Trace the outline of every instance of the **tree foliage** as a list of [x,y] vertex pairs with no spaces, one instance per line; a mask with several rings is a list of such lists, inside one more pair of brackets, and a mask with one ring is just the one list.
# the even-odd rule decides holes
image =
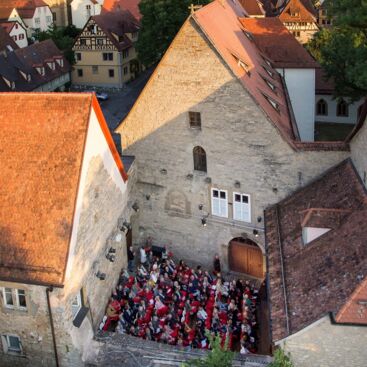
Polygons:
[[367,96],[367,1],[353,0],[334,0],[327,2],[327,7],[328,13],[332,20],[333,27],[329,29],[321,29],[309,43],[307,47],[313,56],[318,60],[325,70],[327,78],[332,78],[335,82],[335,97],[349,97],[350,101],[354,101]]
[[139,7],[141,13],[143,17],[141,23],[142,27],[139,34],[139,38],[136,46],[140,60],[146,66],[152,65],[160,60],[184,22],[190,14],[189,8],[191,4],[198,5],[205,5],[212,0],[141,0]]
[[234,353],[229,350],[228,345],[228,339],[223,347],[221,345],[221,339],[218,335],[214,337],[207,332],[207,336],[209,340],[212,350],[207,354],[206,358],[193,359],[182,366],[185,367],[231,367],[234,356]]
[[268,367],[294,367],[294,365],[291,360],[289,354],[285,353],[283,349],[282,348],[278,348],[275,352],[274,354],[274,358],[273,362],[268,365]]
[[43,41],[48,39],[52,39],[58,48],[63,52],[65,57],[71,64],[75,64],[74,55],[72,48],[74,43],[74,39],[76,38],[80,31],[74,25],[70,25],[66,27],[58,27],[54,25],[46,31],[37,31],[35,35],[35,39],[39,41]]

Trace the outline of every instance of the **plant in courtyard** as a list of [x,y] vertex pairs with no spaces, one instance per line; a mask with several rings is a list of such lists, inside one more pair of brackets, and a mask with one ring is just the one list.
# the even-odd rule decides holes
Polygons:
[[329,29],[323,29],[314,36],[307,46],[312,55],[318,60],[325,70],[327,78],[333,79],[335,83],[335,97],[347,96],[351,101],[355,101],[367,95],[367,2],[358,0],[334,0],[327,2],[327,7],[328,13],[332,20],[333,27]]
[[282,348],[278,348],[275,352],[274,354],[274,358],[273,362],[268,365],[268,367],[294,367],[294,365],[292,361],[291,362],[290,354],[287,354]]
[[149,66],[159,61],[186,19],[190,13],[190,4],[199,5],[205,5],[212,0],[141,0],[139,6],[140,11],[143,17],[141,23],[142,27],[139,33],[139,37],[136,46],[138,52],[139,58],[144,65]]
[[228,349],[228,338],[222,348],[221,344],[221,340],[220,336],[214,336],[210,335],[209,331],[207,331],[206,335],[212,348],[205,358],[192,359],[181,367],[231,367],[234,355],[234,353]]

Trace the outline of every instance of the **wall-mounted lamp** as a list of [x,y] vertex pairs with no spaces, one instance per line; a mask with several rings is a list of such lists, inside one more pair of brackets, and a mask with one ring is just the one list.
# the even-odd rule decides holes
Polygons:
[[204,181],[209,184],[212,182],[212,181],[211,177],[206,177]]
[[123,226],[127,228],[129,231],[131,228],[131,224],[129,222],[125,221],[123,222]]
[[203,204],[199,204],[198,207],[199,210],[203,210]]
[[148,200],[149,201],[151,196],[149,195],[151,194],[146,194],[145,196],[146,200]]
[[163,169],[160,170],[160,172],[162,175],[166,175],[167,174],[167,170],[163,168]]
[[106,257],[109,261],[113,263],[115,261],[116,257],[114,254],[112,254],[108,253],[106,256]]
[[253,234],[256,238],[260,236],[259,235],[258,230],[254,229],[253,232]]
[[125,227],[124,223],[126,222],[123,218],[119,218],[118,221],[118,229],[123,232],[126,233],[128,229],[129,228]]
[[234,183],[234,187],[236,188],[240,188],[241,186],[241,185],[240,181],[236,180]]
[[134,202],[133,206],[132,204],[132,209],[136,212],[140,211],[139,210],[139,206],[137,202]]
[[272,190],[275,194],[276,193],[278,192],[278,189],[275,187],[273,187]]
[[262,220],[262,217],[260,216],[257,217],[257,221],[259,224]]
[[106,274],[99,271],[98,270],[96,274],[95,274],[97,278],[99,278],[101,280],[105,280],[106,276]]
[[193,174],[187,174],[186,177],[186,179],[191,180],[193,179]]
[[201,221],[203,227],[206,227],[207,225],[207,223],[206,218],[202,218]]
[[115,254],[116,253],[116,249],[112,247],[111,246],[108,252],[110,254]]

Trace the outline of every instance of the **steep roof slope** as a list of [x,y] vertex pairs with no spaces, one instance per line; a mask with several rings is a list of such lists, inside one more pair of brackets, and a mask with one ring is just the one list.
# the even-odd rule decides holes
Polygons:
[[[126,33],[132,33],[136,32],[140,29],[138,22],[130,12],[126,10],[122,11],[106,12],[105,13],[91,17],[105,33],[118,50],[120,51],[126,48],[131,47],[132,43],[130,39],[126,35]],[[119,40],[115,38],[114,34],[118,36]]]
[[278,16],[282,22],[316,22],[316,15],[317,17],[316,11],[312,4],[309,0],[290,0]]
[[48,5],[42,0],[0,0],[0,19],[6,19],[10,16],[11,12],[14,8],[17,9],[19,15],[23,18],[32,18],[37,7],[43,7]]
[[102,14],[107,11],[108,12],[119,10],[127,10],[139,21],[141,20],[142,16],[140,12],[139,7],[140,0],[105,0],[103,4],[102,10]]
[[239,0],[239,1],[241,5],[249,16],[252,16],[261,17],[265,16],[265,12],[260,1],[256,0]]
[[13,37],[10,37],[6,30],[1,26],[0,27],[0,53],[3,51],[10,51],[8,46],[9,46],[14,50],[18,49],[19,48],[18,46],[12,38]]
[[194,13],[193,17],[218,52],[262,109],[288,142],[292,142],[295,138],[286,96],[281,77],[267,58],[262,55],[249,35],[245,32],[238,18],[246,15],[240,5],[231,1],[226,0],[222,1],[216,0]]
[[[300,330],[330,312],[337,313],[344,309],[347,303],[357,299],[353,294],[360,283],[367,275],[367,227],[365,223],[367,212],[367,195],[351,160],[346,160],[330,170],[317,180],[279,203],[265,211],[266,240],[269,265],[269,276],[273,341],[281,339]],[[330,230],[307,244],[303,244],[302,231],[303,227],[329,228]],[[360,323],[367,324],[367,313],[363,318],[359,318]],[[353,318],[350,314],[358,308],[349,308],[349,321]],[[344,321],[342,315],[339,321]],[[358,315],[354,315],[354,322]]]
[[273,63],[276,68],[315,68],[320,67],[319,65],[299,42],[295,38],[288,30],[279,19],[275,17],[271,18],[267,17],[268,18],[243,18],[240,20],[244,28],[250,32],[254,38],[257,46]]
[[0,121],[2,132],[0,139],[0,200],[1,204],[0,217],[0,278],[34,283],[62,285],[73,222],[74,210],[92,100],[92,94],[22,93],[2,93],[0,97]]

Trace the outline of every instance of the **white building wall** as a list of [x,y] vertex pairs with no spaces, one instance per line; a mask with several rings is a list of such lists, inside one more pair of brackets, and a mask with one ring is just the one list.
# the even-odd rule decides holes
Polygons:
[[[90,16],[99,15],[103,4],[103,0],[97,0],[98,3],[96,4],[90,0],[75,0],[71,2],[72,22],[77,28],[83,28]],[[86,9],[90,6],[90,10]]]
[[351,151],[351,157],[354,164],[359,174],[362,181],[367,189],[367,118],[364,122],[364,124],[359,131],[353,138],[350,143]]
[[[44,6],[42,7],[37,7],[34,14],[33,18],[30,21],[31,27],[34,29],[39,29],[42,31],[47,31],[50,26],[52,25],[53,21],[53,16],[51,11],[49,7],[48,6]],[[39,19],[39,24],[37,20],[37,19]]]
[[[18,23],[16,23],[11,30],[9,34],[20,48],[23,48],[28,46],[27,34],[25,29]],[[20,37],[23,37],[21,40]]]
[[285,80],[296,121],[300,135],[301,141],[314,141],[315,104],[315,69],[302,69],[277,69],[283,76]]
[[347,117],[337,116],[337,104],[338,102],[335,98],[334,100],[332,95],[327,95],[317,94],[315,97],[316,101],[314,102],[316,107],[319,100],[323,99],[327,103],[328,109],[328,114],[323,116],[321,115],[317,115],[315,109],[315,118],[317,122],[342,123],[355,124],[357,121],[358,112],[358,108],[363,104],[363,100],[354,103],[349,105],[349,113]]

